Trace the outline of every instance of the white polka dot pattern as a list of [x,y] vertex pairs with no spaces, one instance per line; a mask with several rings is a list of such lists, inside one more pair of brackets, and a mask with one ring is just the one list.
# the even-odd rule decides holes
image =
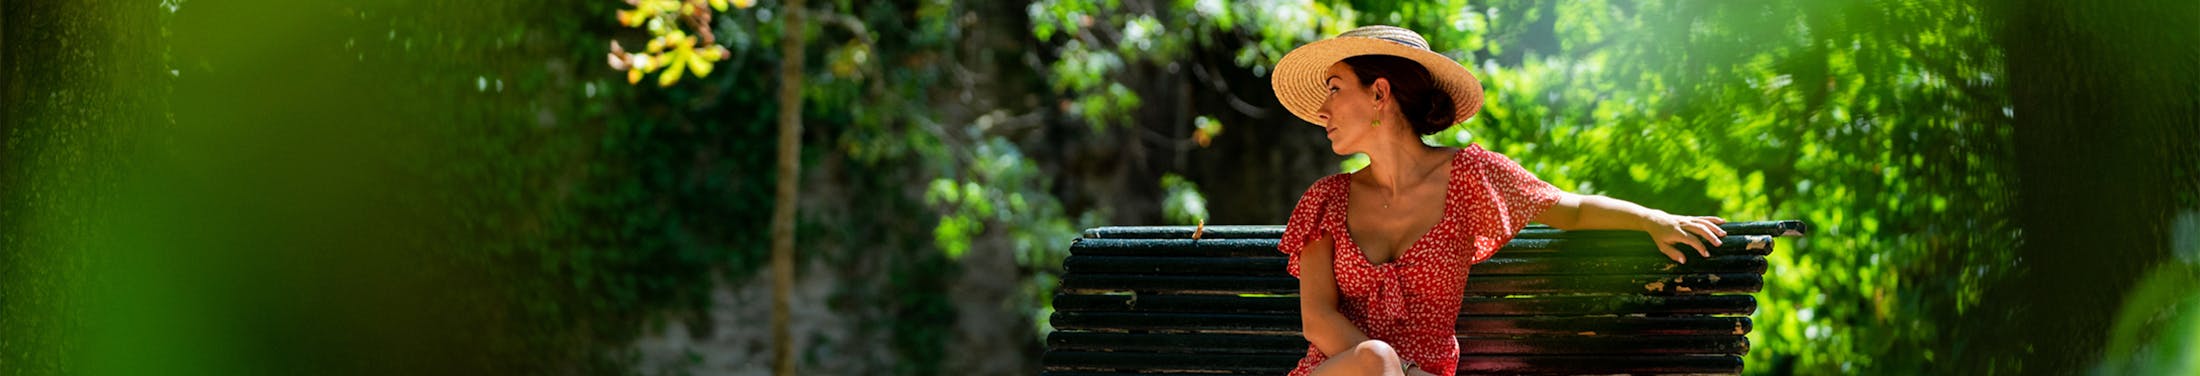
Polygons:
[[[1332,268],[1341,294],[1339,311],[1370,337],[1390,343],[1402,357],[1437,375],[1454,375],[1459,357],[1459,347],[1454,332],[1470,265],[1485,261],[1524,226],[1559,198],[1557,188],[1539,179],[1505,156],[1471,145],[1455,154],[1440,221],[1392,261],[1379,265],[1372,264],[1347,233],[1350,174],[1336,174],[1317,181],[1304,194],[1288,220],[1279,250],[1291,256],[1286,271],[1298,277],[1300,251],[1313,240],[1324,237],[1335,239]],[[1291,375],[1305,375],[1327,358],[1319,349],[1311,346]]]

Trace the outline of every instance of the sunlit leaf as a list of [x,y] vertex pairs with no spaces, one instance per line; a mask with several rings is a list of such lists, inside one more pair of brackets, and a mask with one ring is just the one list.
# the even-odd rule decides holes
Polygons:
[[690,50],[682,54],[687,57],[687,68],[693,73],[695,77],[700,78],[707,76],[713,68],[714,63],[709,59],[704,57],[702,53],[695,52],[694,50]]
[[[663,71],[659,72],[657,84],[661,87],[670,86],[679,80],[687,64],[688,60],[677,56],[669,56],[664,60],[668,61]],[[674,54],[680,54],[677,50]]]

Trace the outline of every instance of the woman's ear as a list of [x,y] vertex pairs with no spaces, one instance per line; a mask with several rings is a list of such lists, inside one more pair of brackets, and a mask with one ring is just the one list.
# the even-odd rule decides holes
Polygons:
[[1390,85],[1386,78],[1376,78],[1370,87],[1375,101],[1379,102],[1386,98],[1390,97]]

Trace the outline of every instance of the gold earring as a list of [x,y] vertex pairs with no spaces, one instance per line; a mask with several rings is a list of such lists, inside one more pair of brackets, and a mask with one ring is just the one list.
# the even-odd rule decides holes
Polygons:
[[[1379,115],[1378,117],[1372,120],[1372,126],[1379,129],[1381,125]],[[1375,106],[1375,112],[1380,113],[1380,105]],[[1380,97],[1378,94],[1377,99],[1378,97],[1378,101]]]

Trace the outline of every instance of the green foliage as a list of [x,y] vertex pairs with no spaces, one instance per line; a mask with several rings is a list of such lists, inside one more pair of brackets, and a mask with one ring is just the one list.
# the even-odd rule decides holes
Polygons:
[[1213,139],[1220,136],[1223,132],[1225,127],[1222,123],[1209,116],[1199,116],[1194,119],[1194,126],[1193,135],[1194,141],[1202,147],[1210,146]]
[[[1098,133],[1111,124],[1124,123],[1144,104],[1141,95],[1116,81],[1121,72],[1131,64],[1166,64],[1186,58],[1190,50],[1230,48],[1246,42],[1258,42],[1237,47],[1236,63],[1254,70],[1257,76],[1295,45],[1344,30],[1347,25],[1327,6],[1303,0],[1243,1],[1187,0],[1164,6],[1143,3],[1133,8],[1147,11],[1126,13],[1121,1],[1039,0],[1028,7],[1033,34],[1043,41],[1059,41],[1046,77],[1052,89],[1070,98],[1065,110],[1080,117]],[[1262,36],[1248,41],[1222,39],[1245,31]],[[1165,17],[1153,9],[1165,6],[1174,16]]]
[[[1034,328],[1042,328],[1055,277],[1075,228],[1050,187],[1051,177],[1028,155],[1019,134],[1036,125],[1020,112],[1035,110],[970,96],[981,67],[1009,65],[998,61],[1013,58],[986,54],[972,46],[990,31],[957,20],[968,15],[1002,16],[980,6],[950,1],[923,1],[899,3],[838,3],[811,15],[818,25],[810,40],[823,48],[823,71],[812,75],[805,89],[805,121],[824,160],[847,160],[858,197],[831,198],[852,213],[834,224],[871,223],[841,235],[852,240],[909,233],[930,241],[903,248],[920,254],[906,255],[889,276],[895,289],[883,292],[901,307],[893,319],[877,328],[893,336],[897,374],[939,374],[956,313],[950,303],[947,284],[955,279],[957,262],[976,253],[1011,254],[1019,270],[1003,277],[1024,288],[1001,308],[1034,314]],[[986,84],[1016,89],[1017,80],[985,77]],[[872,255],[833,256],[850,259]]]
[[2189,350],[2200,347],[2200,212],[2185,211],[2169,226],[2174,260],[2157,265],[2144,276],[2125,299],[2109,335],[2105,355],[2092,371],[2098,375],[2149,374],[2163,375],[2200,373],[2200,356]]
[[2200,373],[2200,357],[2188,350],[2200,346],[2200,294],[2193,293],[2200,290],[2200,271],[2190,264],[2163,264],[2142,278],[2124,305],[2109,338],[2109,345],[2101,362],[2093,372],[2100,375],[2151,374],[2159,375]]
[[1367,155],[1363,154],[1354,154],[1339,163],[1339,173],[1353,173],[1370,165],[1371,161]]
[[[135,253],[117,252],[113,234],[103,230],[123,216],[123,203],[111,199],[135,169],[124,157],[142,151],[133,147],[151,140],[143,129],[156,129],[169,123],[163,115],[175,76],[161,67],[172,62],[163,34],[144,27],[171,20],[173,9],[145,4],[76,3],[54,5],[9,1],[4,7],[0,64],[9,67],[0,73],[0,130],[0,374],[33,375],[67,374],[83,368],[81,357],[91,342],[83,328],[100,323],[85,312],[96,306],[92,295],[102,263]],[[144,358],[158,358],[166,353],[143,353]],[[125,86],[136,90],[109,90]]]
[[[727,0],[638,0],[631,2],[636,8],[617,12],[616,17],[620,24],[629,27],[640,27],[652,34],[644,51],[637,53],[627,52],[615,41],[611,42],[608,63],[614,69],[628,71],[627,78],[629,84],[638,83],[646,74],[659,73],[658,86],[669,86],[677,82],[684,73],[691,73],[697,78],[705,77],[730,53],[715,42],[715,35],[711,30],[715,12],[725,12],[729,4]],[[732,4],[744,9],[753,4],[748,0]]]
[[1200,193],[1197,185],[1180,176],[1173,174],[1165,174],[1161,179],[1161,188],[1165,192],[1163,205],[1164,217],[1169,224],[1190,225],[1203,224],[1208,216],[1206,200]]
[[[1059,248],[1074,232],[1039,172],[1000,136],[947,133],[998,117],[956,120],[926,110],[950,67],[921,61],[956,44],[959,24],[935,15],[956,12],[953,3],[837,5],[808,30],[781,30],[763,7],[734,10],[670,47],[725,50],[722,62],[687,65],[687,84],[635,89],[603,63],[607,37],[627,41],[669,38],[677,28],[637,33],[618,24],[620,2],[499,3],[262,1],[171,4],[159,19],[133,19],[110,26],[131,36],[126,70],[159,77],[53,76],[114,80],[92,91],[144,99],[82,98],[131,104],[115,113],[141,114],[143,122],[67,125],[43,103],[8,112],[31,133],[9,132],[8,159],[42,162],[7,165],[7,185],[78,193],[35,202],[8,196],[7,244],[55,251],[5,256],[8,317],[83,317],[83,323],[62,325],[6,319],[8,366],[39,374],[76,370],[68,337],[104,344],[81,358],[121,360],[91,371],[120,370],[168,361],[182,365],[158,373],[300,373],[305,365],[327,365],[310,373],[638,373],[632,340],[675,319],[696,331],[750,323],[709,322],[711,301],[715,287],[748,280],[763,262],[771,177],[773,83],[746,72],[773,72],[779,32],[807,32],[813,41],[834,41],[805,89],[811,148],[806,161],[867,178],[806,188],[855,192],[802,210],[803,261],[882,258],[884,288],[846,291],[834,299],[873,302],[892,319],[867,329],[890,341],[900,374],[937,374],[956,313],[946,294],[957,265],[926,240],[934,221],[973,221],[993,231],[964,233],[974,252],[1016,252],[1031,286],[1051,285],[1043,270],[1059,267]],[[927,210],[919,191],[904,189],[936,178],[985,184],[959,200],[991,206],[943,207],[939,217],[909,216]],[[227,295],[155,294],[160,286],[191,286],[198,274],[260,284]],[[82,128],[111,132],[112,152],[71,160],[54,150],[104,151],[72,143],[96,137],[53,132]],[[93,220],[122,214],[99,202],[132,203],[159,233]],[[1039,312],[1047,289],[1037,288],[1018,301],[1022,312]],[[77,337],[91,323],[146,330]],[[268,317],[252,330],[228,329],[229,317]],[[155,258],[120,258],[127,245],[160,250]],[[62,303],[102,298],[133,304],[106,308]],[[117,281],[112,293],[78,287],[99,279]],[[124,268],[112,262],[142,259],[164,268]],[[132,176],[129,181],[38,174],[92,175]],[[112,234],[141,234],[96,244],[82,242]],[[94,307],[132,315],[76,315]],[[250,346],[289,343],[304,345],[272,350]],[[56,91],[72,86],[25,79]],[[114,193],[118,186],[164,188]]]

